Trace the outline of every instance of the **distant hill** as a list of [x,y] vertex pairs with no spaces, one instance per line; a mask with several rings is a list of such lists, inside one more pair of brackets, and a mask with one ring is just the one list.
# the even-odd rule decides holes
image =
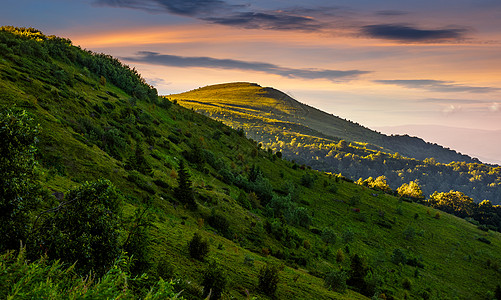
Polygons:
[[[352,142],[367,144],[368,147],[391,153],[398,153],[404,156],[422,160],[433,157],[439,162],[448,163],[453,161],[478,162],[470,157],[445,148],[439,145],[428,143],[419,138],[402,135],[387,136],[356,123],[346,120],[299,102],[281,91],[268,87],[263,87],[253,83],[230,83],[208,86],[184,93],[168,96],[172,98],[192,107],[199,109],[201,104],[211,106],[210,112],[213,116],[217,116],[217,107],[232,115],[232,122],[236,122],[240,117],[243,121],[242,125],[252,126],[248,123],[272,122],[278,127],[282,126],[291,132],[335,140],[343,139]],[[249,135],[254,136],[253,132],[249,130]]]
[[377,130],[387,133],[401,134],[405,134],[422,137],[428,141],[439,142],[452,148],[475,157],[484,162],[501,165],[501,130],[485,130],[433,125],[403,125],[401,126],[396,126],[378,127]]
[[[0,253],[0,299],[52,299],[57,297],[104,299],[205,299],[210,290],[222,289],[222,299],[422,299],[480,299],[492,297],[501,273],[501,234],[490,229],[501,230],[501,222],[482,227],[473,219],[468,221],[421,204],[405,201],[388,193],[354,184],[344,176],[316,171],[281,158],[281,153],[263,148],[237,130],[157,96],[155,88],[147,85],[136,71],[110,56],[85,51],[63,38],[47,36],[33,28],[1,27],[0,32],[0,130],[2,155],[0,159],[0,235],[15,241],[9,252]],[[318,131],[297,123],[275,120],[276,124],[296,126],[305,132],[304,139],[295,134],[297,141],[329,140],[307,135]],[[350,149],[350,160],[370,150],[340,142],[340,149]],[[491,206],[482,210],[481,220],[499,212],[501,207]],[[20,237],[27,252],[19,250],[19,241],[11,237],[22,234],[12,228],[21,228],[27,234]],[[245,112],[257,109],[247,104],[236,108]],[[105,274],[82,272],[97,266]],[[103,244],[118,257],[96,247]],[[7,246],[0,238],[0,250]],[[21,160],[5,159],[18,156]]]
[[231,126],[243,129],[249,137],[263,143],[265,147],[282,152],[288,158],[302,164],[307,164],[319,170],[334,172],[340,172],[354,180],[385,175],[394,190],[406,182],[419,180],[425,194],[430,195],[435,191],[444,192],[451,190],[458,190],[471,196],[478,202],[488,199],[496,203],[501,203],[501,169],[483,164],[478,160],[439,145],[426,142],[420,138],[403,135],[388,136],[362,126],[300,103],[284,93],[272,88],[264,88],[254,83],[229,83],[204,87],[187,92],[168,96],[172,100]]

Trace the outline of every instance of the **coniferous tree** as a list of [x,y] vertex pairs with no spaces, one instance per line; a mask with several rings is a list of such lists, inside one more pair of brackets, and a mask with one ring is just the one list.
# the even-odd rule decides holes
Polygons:
[[178,175],[177,179],[178,183],[178,187],[175,190],[175,197],[182,203],[187,205],[191,208],[196,208],[196,204],[193,190],[191,184],[190,176],[186,168],[183,160],[181,160],[179,164]]
[[[227,282],[225,273],[222,268],[213,261],[212,260],[207,267],[204,273],[202,285],[204,287],[203,292],[203,297],[207,297],[204,299],[220,299],[223,291],[226,287]],[[210,295],[210,298],[208,296]]]

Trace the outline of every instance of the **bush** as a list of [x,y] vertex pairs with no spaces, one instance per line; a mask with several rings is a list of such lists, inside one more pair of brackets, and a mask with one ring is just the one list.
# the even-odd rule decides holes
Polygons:
[[[203,276],[202,287],[203,285],[203,295],[204,299],[220,299],[223,292],[226,286],[227,282],[226,275],[222,268],[213,261],[209,263],[209,264],[205,270]],[[210,298],[208,297],[210,294]]]
[[263,293],[269,296],[273,296],[275,294],[279,280],[279,271],[276,266],[266,265],[261,268],[258,275],[258,289]]
[[353,241],[354,237],[355,234],[351,228],[347,228],[342,234],[342,236],[344,243],[349,243]]
[[337,292],[345,292],[347,288],[346,279],[347,281],[347,276],[346,272],[342,271],[332,271],[325,277],[324,282],[326,288],[333,290]]
[[83,273],[87,273],[92,270],[99,274],[103,274],[120,253],[119,242],[119,193],[109,181],[101,180],[95,183],[87,183],[76,189],[69,192],[67,196],[68,201],[60,203],[58,207],[52,210],[54,214],[47,217],[41,224],[38,244],[42,245],[49,258],[61,260],[68,263],[76,263],[76,268]]
[[193,237],[188,243],[188,247],[190,256],[195,259],[203,261],[209,252],[209,244],[207,240],[203,239],[201,235],[199,233],[195,233]]
[[409,226],[403,231],[403,235],[404,239],[408,240],[412,240],[415,236],[416,235],[416,231],[414,227],[410,226]]
[[411,290],[412,286],[412,283],[410,279],[408,278],[404,278],[402,282],[402,287],[407,290]]
[[407,260],[406,256],[402,249],[397,248],[396,250],[395,248],[391,256],[391,262],[397,265],[402,264],[402,265],[406,264]]
[[316,180],[316,177],[313,175],[308,173],[301,176],[300,184],[308,188],[312,188]]
[[230,235],[229,221],[223,216],[212,211],[211,215],[207,218],[207,223],[211,226],[224,236],[228,238]]
[[321,236],[322,239],[325,243],[334,245],[336,243],[337,237],[336,233],[331,228],[327,227],[323,229]]

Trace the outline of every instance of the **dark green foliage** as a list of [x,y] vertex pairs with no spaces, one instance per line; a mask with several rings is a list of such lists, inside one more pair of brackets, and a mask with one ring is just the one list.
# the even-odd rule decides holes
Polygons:
[[248,199],[248,198],[247,194],[243,191],[241,191],[237,199],[241,206],[248,210],[252,209],[252,205]]
[[494,292],[494,296],[496,300],[501,300],[501,285],[499,284],[498,283]]
[[127,238],[124,243],[123,250],[131,257],[133,264],[131,268],[131,274],[139,276],[149,270],[151,266],[150,243],[151,243],[150,236],[148,233],[148,229],[151,225],[151,223],[148,219],[148,208],[137,209],[134,214],[127,229]]
[[484,243],[489,244],[491,244],[491,241],[486,238],[482,237],[478,237],[477,240]]
[[205,162],[205,157],[204,153],[201,148],[197,145],[193,145],[191,150],[189,151],[184,151],[183,153],[183,157],[184,155],[185,159],[194,164],[201,165]]
[[[131,261],[127,256],[121,255],[115,260],[108,272],[101,277],[89,276],[82,277],[75,275],[74,266],[64,264],[59,261],[50,261],[45,256],[34,261],[28,261],[25,256],[25,250],[23,249],[16,255],[13,250],[0,255],[0,299],[7,299],[124,299],[181,299],[174,290],[173,282],[161,280],[148,282],[148,277],[134,277],[130,275],[129,268]],[[146,294],[136,294],[132,286],[144,285],[149,282],[150,286]]]
[[49,211],[38,230],[38,243],[51,259],[60,259],[65,262],[72,263],[76,262],[76,268],[85,274],[91,270],[101,275],[109,268],[120,253],[119,240],[119,210],[120,196],[115,187],[108,180],[101,180],[94,183],[87,183],[76,189],[69,192],[66,197],[66,201],[60,203],[59,206]]
[[193,237],[188,243],[188,248],[190,256],[198,260],[204,260],[204,259],[209,252],[209,244],[207,240],[203,239],[201,235],[199,233],[195,233]]
[[186,168],[183,160],[181,160],[179,164],[178,175],[177,179],[178,183],[178,187],[175,188],[175,198],[192,209],[196,209],[196,205],[193,188],[192,189],[191,183],[190,176]]
[[152,171],[150,164],[148,162],[145,157],[144,150],[140,145],[136,145],[136,148],[134,154],[130,156],[126,163],[125,168],[128,170],[136,170],[143,174],[148,175],[150,175]]
[[207,223],[219,232],[224,236],[228,238],[229,238],[231,234],[229,220],[228,222],[227,218],[222,215],[217,213],[213,210],[210,215],[207,219]]
[[29,210],[34,208],[38,201],[39,189],[36,183],[36,168],[37,164],[35,158],[38,129],[32,118],[24,111],[16,112],[9,110],[0,112],[0,198],[0,252],[10,249],[18,249],[21,240],[26,241],[29,229]]
[[104,149],[109,154],[116,159],[121,160],[122,154],[126,151],[127,143],[120,130],[116,129],[115,127],[104,132],[102,136],[102,141]]
[[349,272],[349,276],[347,282],[347,284],[351,286],[356,290],[363,294],[366,294],[367,284],[365,278],[368,272],[367,262],[362,257],[357,254],[354,254],[351,259],[351,267]]
[[203,289],[203,296],[206,300],[210,294],[210,299],[220,299],[223,291],[225,290],[227,282],[227,277],[224,271],[215,261],[211,261],[206,268],[203,275],[203,279],[202,283]]
[[321,236],[322,239],[325,243],[333,245],[336,243],[337,237],[337,236],[333,229],[329,227],[327,227],[323,229]]
[[326,287],[326,288],[342,293],[346,291],[347,287],[346,280],[347,280],[347,276],[346,272],[342,271],[333,271],[327,274],[325,278],[324,279],[324,283]]
[[412,283],[410,279],[408,278],[404,278],[402,282],[402,287],[407,290],[411,290],[412,286]]
[[258,287],[259,291],[269,296],[273,296],[275,294],[279,280],[279,271],[276,266],[267,264],[260,269],[258,276]]
[[416,231],[414,227],[410,226],[408,226],[404,231],[403,233],[404,239],[409,240],[409,241],[413,239],[415,237],[416,233]]
[[344,243],[349,243],[353,241],[354,239],[355,233],[352,228],[347,228],[343,231],[342,236],[342,238]]
[[308,188],[312,188],[316,180],[316,177],[313,175],[309,173],[305,173],[307,174],[302,175],[301,179],[300,184]]
[[406,256],[403,250],[398,248],[396,250],[395,248],[391,256],[391,262],[397,265],[402,264],[402,265],[406,264],[407,260]]

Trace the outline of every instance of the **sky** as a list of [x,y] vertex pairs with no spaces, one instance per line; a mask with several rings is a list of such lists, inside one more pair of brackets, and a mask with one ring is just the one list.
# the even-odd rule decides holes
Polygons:
[[216,0],[3,0],[0,24],[37,28],[49,35],[63,36],[85,49],[113,55],[137,70],[163,95],[177,93],[212,84],[239,81],[252,82],[284,91],[299,101],[371,128],[386,128],[385,133],[391,133],[391,126],[420,125],[435,125],[492,131],[501,129],[501,0],[422,0],[418,1],[392,0],[387,1],[357,0],[330,1],[324,0],[268,0],[264,1]]

